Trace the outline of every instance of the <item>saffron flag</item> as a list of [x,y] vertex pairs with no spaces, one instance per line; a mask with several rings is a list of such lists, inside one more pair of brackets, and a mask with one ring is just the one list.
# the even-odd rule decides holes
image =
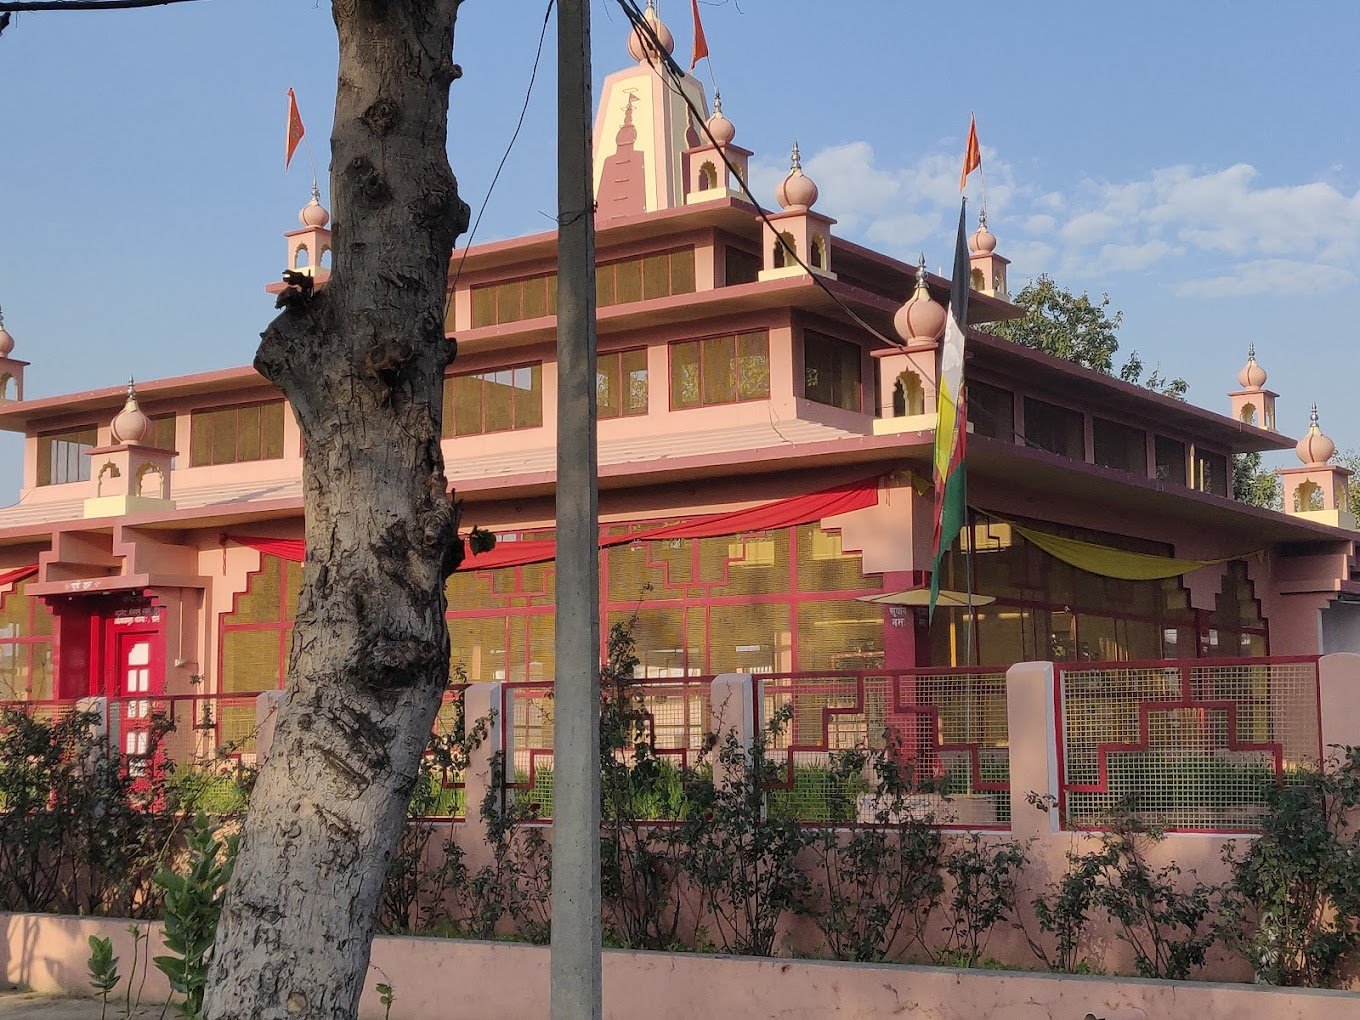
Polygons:
[[289,104],[286,143],[285,171],[287,170],[296,149],[305,134],[305,129],[300,115],[293,88],[288,88],[288,95]]
[[941,352],[940,374],[937,391],[938,417],[934,441],[933,471],[935,495],[933,539],[933,564],[930,587],[929,612],[932,619],[939,595],[944,558],[963,528],[966,502],[965,485],[966,398],[964,380],[964,354],[970,270],[969,253],[965,237],[966,198],[961,205],[949,306]]
[[970,115],[970,127],[963,162],[960,183],[960,191],[964,190],[967,177],[973,170],[981,167],[981,156],[974,115]]
[[697,0],[692,0],[692,4],[694,27],[694,44],[692,60],[689,71],[693,71],[699,61],[709,56],[709,50],[702,24]]

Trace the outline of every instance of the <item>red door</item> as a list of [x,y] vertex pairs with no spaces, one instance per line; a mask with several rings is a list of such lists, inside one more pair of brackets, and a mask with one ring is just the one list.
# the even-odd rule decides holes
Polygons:
[[160,654],[161,635],[157,632],[129,632],[118,630],[115,634],[114,665],[115,673],[113,694],[118,700],[121,738],[119,752],[131,757],[144,757],[154,749],[150,745],[155,695],[161,694],[163,689],[163,667]]

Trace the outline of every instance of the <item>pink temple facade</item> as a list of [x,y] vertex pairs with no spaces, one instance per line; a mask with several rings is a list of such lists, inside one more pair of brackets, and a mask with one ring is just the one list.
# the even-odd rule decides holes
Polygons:
[[[962,666],[1297,656],[1360,650],[1360,536],[1346,499],[1346,476],[1315,416],[1285,481],[1285,513],[1233,501],[1234,454],[1291,449],[1254,351],[1220,414],[1100,375],[975,330],[969,333],[969,498],[975,514],[941,581],[957,603],[928,620],[920,595],[930,582],[934,392],[948,281],[838,236],[796,152],[767,222],[741,190],[749,155],[720,106],[700,125],[631,38],[633,65],[606,78],[596,122],[602,621],[635,623],[640,671],[653,678]],[[0,427],[26,436],[22,498],[0,516],[0,701],[190,694],[250,695],[282,686],[302,566],[294,560],[302,531],[301,435],[281,394],[248,366],[46,398],[28,394],[12,336],[0,329]],[[448,585],[454,670],[469,682],[553,679],[553,477],[556,407],[554,234],[546,233],[455,251],[446,331],[460,349],[445,386],[444,457],[466,521],[497,533],[499,558],[463,569]],[[972,237],[972,327],[1016,316],[997,239],[983,223]],[[287,265],[324,283],[329,273],[329,216],[315,195],[286,236]],[[687,78],[688,98],[708,112],[703,85]],[[31,366],[49,387],[60,379],[50,363]],[[854,493],[847,504],[808,499],[829,491]],[[130,717],[121,731],[135,753],[138,725]],[[653,539],[654,528],[701,522]]]

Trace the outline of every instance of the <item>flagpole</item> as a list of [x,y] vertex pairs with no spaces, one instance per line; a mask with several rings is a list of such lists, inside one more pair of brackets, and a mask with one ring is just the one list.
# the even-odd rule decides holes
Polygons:
[[[986,222],[987,206],[987,192],[985,180],[985,161],[981,160],[980,145],[980,141],[978,146],[979,156],[978,169],[980,177],[981,192],[980,213],[980,223],[984,226]],[[975,113],[970,113],[971,114],[975,126]]]

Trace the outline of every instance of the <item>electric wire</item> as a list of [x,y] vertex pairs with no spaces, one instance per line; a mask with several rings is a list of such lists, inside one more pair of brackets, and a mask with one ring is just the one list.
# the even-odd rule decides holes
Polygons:
[[523,128],[539,69],[547,32],[556,0],[548,1],[531,71],[517,123],[507,146],[503,153],[474,221],[452,280],[449,284],[444,314],[446,322],[456,288],[480,224],[503,171]]
[[839,308],[868,333],[890,347],[901,348],[905,346],[900,340],[889,338],[866,321],[838,295],[827,284],[802,258],[776,228],[769,215],[709,129],[706,117],[683,87],[683,79],[687,76],[663,45],[657,34],[633,0],[617,0],[620,6],[634,27],[650,45],[648,49],[655,59],[650,62],[664,72],[663,78],[670,89],[684,101],[694,119],[727,168],[730,178],[736,180],[742,191],[786,253]]

